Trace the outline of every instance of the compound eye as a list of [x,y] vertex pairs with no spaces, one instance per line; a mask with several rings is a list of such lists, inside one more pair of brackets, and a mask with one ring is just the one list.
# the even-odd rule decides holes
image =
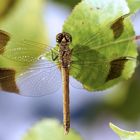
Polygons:
[[68,42],[72,42],[72,37],[68,32],[67,34],[66,32],[65,37],[67,41]]
[[58,43],[62,43],[61,42],[63,38],[63,34],[62,33],[58,33],[60,34],[57,34],[56,38],[56,42]]

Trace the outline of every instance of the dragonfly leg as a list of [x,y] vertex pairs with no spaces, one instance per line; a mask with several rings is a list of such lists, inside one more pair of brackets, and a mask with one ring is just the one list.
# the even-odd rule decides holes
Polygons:
[[58,57],[59,55],[54,56],[54,53],[51,49],[52,59],[54,62]]
[[73,51],[73,47],[70,52],[71,55]]

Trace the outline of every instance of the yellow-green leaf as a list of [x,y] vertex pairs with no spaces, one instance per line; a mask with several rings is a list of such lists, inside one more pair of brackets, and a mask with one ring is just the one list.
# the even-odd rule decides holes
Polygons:
[[118,128],[118,127],[111,123],[110,122],[110,126],[113,131],[119,136],[121,140],[140,140],[140,132],[136,131],[134,132],[126,131],[122,129]]
[[54,139],[59,140],[81,140],[81,137],[77,133],[72,130],[70,131],[68,135],[64,135],[64,132],[63,127],[59,122],[55,120],[47,119],[48,120],[44,120],[38,123],[29,130],[25,135],[22,140],[56,140]]

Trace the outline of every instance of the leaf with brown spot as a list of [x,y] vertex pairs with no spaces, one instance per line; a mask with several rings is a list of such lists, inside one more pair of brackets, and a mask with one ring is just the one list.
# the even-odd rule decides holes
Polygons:
[[[129,17],[130,15],[130,11],[126,2],[121,0],[117,1],[111,0],[104,1],[104,0],[84,0],[77,5],[74,9],[72,13],[65,22],[63,27],[63,31],[71,34],[73,38],[72,44],[70,46],[71,49],[73,49],[72,56],[72,62],[70,69],[70,75],[80,82],[83,86],[85,88],[90,91],[95,91],[104,90],[116,84],[121,81],[126,80],[132,76],[136,67],[136,62],[137,54],[136,45],[135,41],[140,38],[136,37],[135,39],[135,33],[131,21]],[[125,63],[125,60],[121,60],[121,63],[114,61],[125,57],[130,57],[134,58],[132,61],[130,60]],[[114,73],[114,77],[112,74],[116,68],[118,68],[117,72]],[[91,7],[93,7],[93,11],[91,11]],[[110,64],[112,61],[112,69]],[[98,6],[100,10],[96,9]],[[84,24],[80,23],[84,22]]]

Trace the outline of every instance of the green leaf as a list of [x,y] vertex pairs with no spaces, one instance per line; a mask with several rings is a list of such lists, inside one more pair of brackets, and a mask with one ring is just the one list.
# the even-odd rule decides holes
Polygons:
[[110,122],[110,126],[113,131],[119,136],[121,140],[140,140],[140,132],[135,131],[135,132],[126,131],[119,128],[111,123]]
[[119,0],[114,2],[114,0],[106,0],[108,1],[100,0],[84,0],[77,5],[74,9],[72,13],[65,22],[63,27],[63,31],[71,34],[73,38],[72,46],[71,44],[69,48],[73,49],[72,56],[72,63],[70,71],[70,75],[82,83],[85,88],[90,91],[99,90],[103,90],[123,80],[127,79],[131,77],[135,69],[136,65],[136,59],[137,55],[136,44],[133,38],[135,34],[128,14],[130,11],[125,0]]
[[140,8],[140,0],[126,0],[130,9],[132,13],[138,11]]
[[32,128],[31,128],[23,138],[22,140],[55,140],[53,139],[62,140],[81,140],[81,137],[76,133],[72,130],[70,131],[68,135],[64,135],[64,133],[63,126],[58,123],[58,121],[52,120],[47,119],[49,120],[44,120],[38,123]]
[[[46,38],[44,30],[45,24],[44,26],[43,17],[43,10],[42,12],[44,2],[42,1],[44,0],[35,0],[37,1],[32,0],[28,1],[29,0],[23,0],[19,1],[15,8],[8,15],[8,17],[1,21],[0,22],[0,29],[5,31],[9,33],[11,36],[10,35],[10,40],[5,50],[6,50],[3,55],[0,55],[0,67],[3,68],[10,68],[14,69],[18,72],[23,71],[26,65],[26,69],[33,63],[37,60],[35,59],[30,59],[33,58],[37,58],[43,52],[46,47],[44,44],[41,48],[39,44],[32,44],[32,42],[24,42],[24,40],[26,40],[38,42],[46,42]],[[29,56],[28,61],[26,57],[24,56]],[[22,50],[17,50],[20,48]]]

